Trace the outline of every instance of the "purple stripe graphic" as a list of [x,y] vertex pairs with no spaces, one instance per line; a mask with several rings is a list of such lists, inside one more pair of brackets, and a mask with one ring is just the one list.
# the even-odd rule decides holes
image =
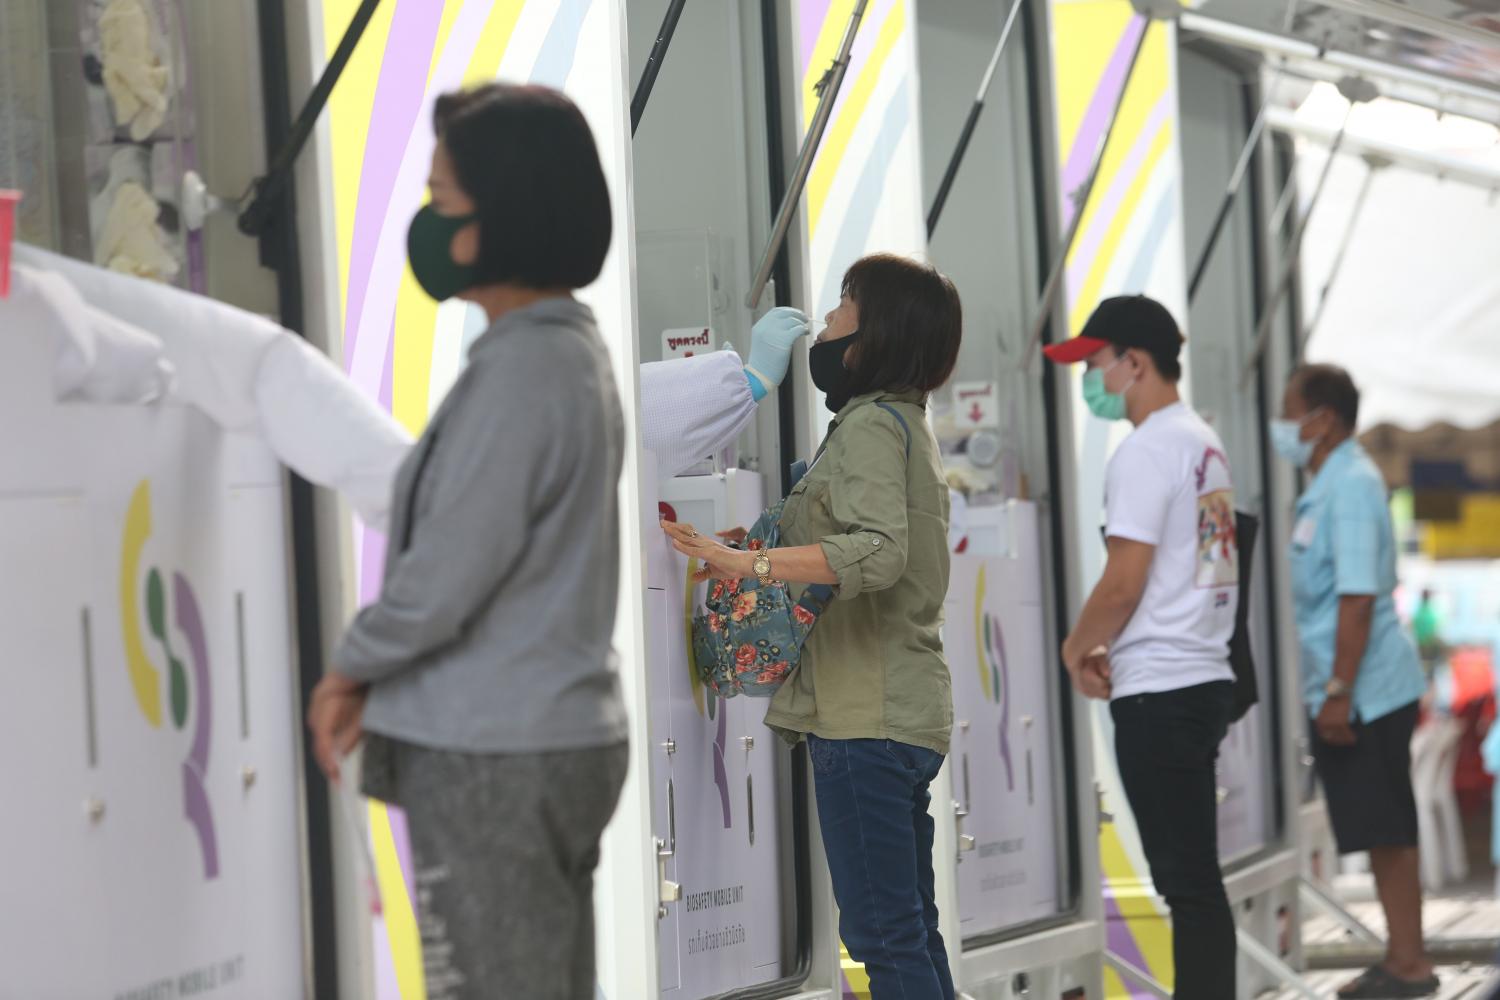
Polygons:
[[424,100],[426,80],[444,4],[406,0],[396,4],[369,119],[369,129],[363,158],[350,257],[348,300],[345,329],[345,363],[351,363],[379,236],[386,221],[388,204],[403,154]]
[[[829,131],[834,126],[860,74],[868,63],[882,26],[897,4],[907,0],[877,0],[867,8],[862,20],[851,53],[850,65],[833,107],[829,120]],[[841,38],[847,23],[839,25],[839,37]],[[823,153],[820,146],[819,157]]]
[[999,617],[986,615],[990,620],[996,659],[999,665],[998,675],[992,678],[997,687],[997,700],[1001,709],[1001,718],[999,727],[1000,753],[1006,772],[1007,790],[1013,792],[1015,788],[1014,770],[1009,738],[1009,721],[1011,710],[1009,695],[1009,674],[1004,637]]
[[378,597],[383,581],[384,565],[388,542],[385,535],[366,526],[362,526],[360,563],[359,600],[361,604],[369,603]]
[[[392,393],[396,281],[370,282],[370,274],[389,275],[391,267],[402,267],[405,253],[404,225],[393,231],[386,221],[393,216],[404,220],[423,199],[422,185],[434,141],[428,128],[413,132],[409,127],[393,150],[387,167],[394,178],[384,201],[379,204],[379,217],[365,220],[370,223],[370,250],[363,296],[357,300],[351,295],[346,322],[345,364],[357,384],[390,410]],[[432,90],[437,93],[458,86],[491,9],[486,3],[466,3],[454,24],[452,35],[440,54],[432,76]],[[361,525],[355,541],[360,550],[360,601],[367,604],[379,595],[382,579],[387,540]],[[421,59],[423,74],[416,82],[418,117],[429,104],[425,91],[426,71],[435,39],[428,40],[429,51]],[[380,330],[385,340],[371,335],[364,344],[358,336],[365,310],[371,312],[370,330]],[[361,184],[361,205],[368,185],[368,178]],[[361,208],[361,216],[370,214]]]
[[372,939],[376,945],[373,949],[375,1000],[402,1000],[400,991],[399,980],[395,969],[393,950],[386,945],[389,933],[383,918],[377,916],[372,919]]
[[1146,21],[1136,15],[1129,23],[1099,81],[1084,117],[1074,138],[1062,174],[1062,223],[1065,228],[1070,223],[1075,209],[1070,195],[1086,180],[1098,142],[1109,126],[1113,107],[1125,80],[1134,46],[1146,27]]
[[201,777],[187,761],[182,766],[184,789],[185,817],[196,832],[203,857],[204,879],[211,880],[219,875],[219,860],[212,811]]
[[188,760],[201,775],[207,772],[212,717],[211,694],[207,645],[199,607],[194,594],[186,579],[178,572],[173,576],[177,624],[187,638],[193,666],[196,694],[195,733]]
[[402,273],[406,265],[406,222],[426,198],[424,190],[435,140],[426,119],[434,95],[459,87],[493,6],[486,2],[469,2],[460,10],[449,39],[436,59],[429,87],[424,76],[417,88],[428,87],[419,99],[418,126],[407,132],[393,152],[395,179],[379,210],[382,218],[375,234],[373,256],[359,314],[350,318],[360,333],[348,366],[353,379],[368,393],[376,394],[384,377]]
[[823,24],[826,19],[832,0],[804,0],[798,6],[799,40],[799,66],[804,75],[809,68],[814,49]]
[[727,718],[727,709],[722,698],[720,699],[717,721],[717,733],[713,744],[714,752],[713,760],[714,770],[714,780],[720,794],[723,819],[723,827],[728,830],[731,826],[732,818],[727,773],[724,757],[725,753]]
[[1067,287],[1071,290],[1081,289],[1086,278],[1093,266],[1100,247],[1130,188],[1143,168],[1151,147],[1159,130],[1170,119],[1171,107],[1170,95],[1164,95],[1150,113],[1144,127],[1118,170],[1113,176],[1109,187],[1097,204],[1097,210],[1075,247],[1067,272]]
[[394,349],[396,337],[394,308],[388,327],[378,400],[381,406],[388,412],[393,412],[393,373]]
[[[1106,885],[1104,894],[1105,917],[1107,945],[1110,951],[1142,971],[1150,973],[1151,969],[1137,943],[1111,889]],[[1121,980],[1126,987],[1132,1000],[1152,1000],[1152,994],[1138,989],[1122,976]]]
[[408,824],[407,818],[402,810],[391,804],[387,809],[387,814],[402,876],[410,900],[414,916],[421,917],[417,910],[418,903]]
[[178,572],[173,577],[177,625],[187,639],[193,667],[196,695],[194,740],[187,759],[182,766],[185,817],[197,833],[203,858],[205,879],[214,879],[219,873],[219,862],[212,810],[204,785],[208,764],[212,726],[212,711],[208,651],[199,605],[187,580]]

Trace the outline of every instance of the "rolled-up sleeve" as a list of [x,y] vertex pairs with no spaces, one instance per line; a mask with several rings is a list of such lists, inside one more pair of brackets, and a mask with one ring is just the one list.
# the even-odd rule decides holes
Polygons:
[[845,600],[893,586],[904,573],[907,562],[908,529],[907,512],[907,448],[905,434],[895,418],[877,407],[866,407],[836,429],[831,445],[836,447],[836,464],[826,497],[831,516],[844,532],[821,539],[822,550],[837,578],[837,597]]

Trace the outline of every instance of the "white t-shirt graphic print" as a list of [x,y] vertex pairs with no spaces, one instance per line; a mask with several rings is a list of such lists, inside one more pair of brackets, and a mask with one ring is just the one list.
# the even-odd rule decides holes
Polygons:
[[1121,443],[1110,460],[1106,478],[1106,535],[1156,546],[1147,585],[1138,607],[1110,648],[1113,698],[1174,690],[1235,677],[1227,659],[1238,600],[1238,558],[1232,479],[1222,444],[1216,433],[1190,408],[1179,402],[1152,414]]

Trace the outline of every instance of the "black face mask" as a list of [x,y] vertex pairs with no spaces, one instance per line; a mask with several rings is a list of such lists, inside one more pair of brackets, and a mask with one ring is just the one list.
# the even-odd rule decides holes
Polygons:
[[858,331],[846,337],[814,344],[809,351],[809,368],[813,384],[825,394],[827,408],[835,414],[842,410],[852,397],[849,385],[851,374],[844,365],[844,355],[847,349],[859,339]]

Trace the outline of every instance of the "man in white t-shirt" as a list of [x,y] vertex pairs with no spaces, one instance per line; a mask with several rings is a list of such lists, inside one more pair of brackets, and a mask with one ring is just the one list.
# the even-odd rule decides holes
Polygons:
[[1174,916],[1175,1000],[1231,1000],[1235,995],[1236,932],[1218,861],[1216,759],[1232,715],[1234,679],[1228,651],[1238,601],[1238,552],[1231,474],[1220,438],[1179,396],[1181,333],[1168,310],[1145,296],[1122,296],[1103,301],[1077,338],[1046,348],[1047,357],[1058,363],[1087,363],[1082,392],[1093,414],[1107,420],[1128,419],[1136,427],[1111,456],[1106,478],[1107,564],[1063,647],[1063,661],[1076,688],[1088,697],[1111,700],[1118,766],[1157,892],[1165,898]]

